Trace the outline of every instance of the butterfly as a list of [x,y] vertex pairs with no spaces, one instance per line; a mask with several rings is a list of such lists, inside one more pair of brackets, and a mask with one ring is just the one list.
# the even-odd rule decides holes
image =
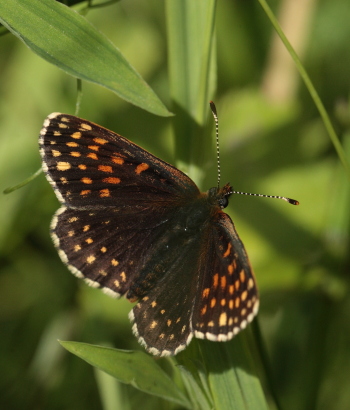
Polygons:
[[123,137],[94,123],[68,114],[52,113],[45,120],[39,138],[42,167],[61,204],[51,222],[51,235],[60,257],[74,275],[85,280],[88,285],[98,288],[113,297],[125,296],[130,302],[137,302],[129,314],[134,334],[149,353],[159,356],[175,355],[186,347],[193,337],[215,341],[228,341],[247,326],[258,312],[259,298],[255,279],[243,244],[230,217],[222,210],[227,206],[230,195],[235,192],[229,184],[202,192],[187,175]]

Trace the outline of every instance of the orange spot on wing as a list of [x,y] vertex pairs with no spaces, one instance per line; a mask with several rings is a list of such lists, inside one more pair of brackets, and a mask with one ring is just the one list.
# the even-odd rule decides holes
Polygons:
[[109,197],[110,195],[110,191],[107,189],[103,189],[99,191],[100,193],[100,197]]
[[91,178],[85,177],[84,176],[81,180],[81,182],[83,182],[85,184],[92,184],[92,182],[93,182]]
[[97,137],[93,139],[94,142],[98,144],[103,145],[109,142],[108,141],[108,140],[101,138]]
[[209,296],[210,288],[205,288],[203,291],[202,296],[203,298],[207,298]]
[[91,130],[92,128],[89,124],[83,123],[81,123],[80,127],[83,131],[87,130]]
[[241,295],[241,300],[244,301],[245,301],[248,295],[248,293],[245,289],[244,293],[243,291]]
[[66,162],[58,162],[57,165],[57,170],[61,171],[65,171],[71,168],[71,167],[70,163]]
[[115,163],[121,165],[124,163],[124,159],[123,159],[119,157],[111,157],[111,160]]
[[119,178],[113,177],[107,177],[109,178],[104,178],[102,181],[102,182],[114,184],[119,184],[121,180]]
[[222,289],[225,289],[226,285],[226,276],[221,276],[220,281],[220,285]]
[[232,247],[231,243],[228,243],[228,246],[226,251],[223,256],[224,257],[230,256],[229,255],[231,251]]
[[91,150],[98,151],[99,150],[99,146],[93,145],[87,147]]
[[142,163],[138,165],[135,170],[136,173],[139,174],[144,171],[148,169],[149,167],[149,165],[145,163]]
[[112,173],[113,171],[112,167],[110,166],[103,165],[99,165],[98,168],[98,170],[105,172]]
[[97,155],[94,153],[90,153],[86,156],[89,158],[96,160],[98,159]]
[[213,277],[213,288],[216,289],[218,285],[219,278],[219,274],[217,272]]

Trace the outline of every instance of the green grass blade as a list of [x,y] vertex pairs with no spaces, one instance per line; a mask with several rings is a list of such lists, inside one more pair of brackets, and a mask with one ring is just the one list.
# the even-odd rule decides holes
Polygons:
[[350,179],[350,166],[343,148],[336,133],[325,108],[309,76],[301,62],[297,54],[285,35],[272,11],[265,0],[258,0],[272,24],[295,63],[298,70],[320,114],[331,140],[340,159],[347,173],[348,178]]
[[190,404],[184,395],[163,370],[158,365],[154,359],[145,353],[140,351],[127,351],[88,344],[76,342],[66,342],[60,341],[61,345],[69,351],[95,367],[114,377],[122,383],[130,384],[136,388],[142,391],[182,405],[186,408],[190,408]]
[[[200,2],[196,2],[185,0],[166,0],[166,11],[169,55],[168,59],[170,88],[171,97],[173,102],[173,109],[176,114],[176,120],[174,120],[174,126],[176,145],[176,157],[179,167],[189,172],[197,182],[201,179],[200,169],[204,162],[203,156],[209,157],[208,153],[211,148],[210,140],[211,136],[205,134],[204,126],[209,110],[209,101],[212,97],[216,84],[215,57],[213,50],[215,15],[215,0],[204,0]],[[197,147],[201,146],[200,155]]]
[[[205,127],[207,115],[211,116],[209,104],[216,86],[215,54],[214,53],[215,1],[205,0],[198,2],[187,0],[167,0],[166,6],[169,58],[169,74],[171,93],[175,113],[174,124],[176,143],[176,157],[181,168],[186,170],[199,183],[203,174],[201,170],[206,160],[215,158],[215,152],[212,143],[212,133],[207,133]],[[213,343],[205,341],[193,341],[189,347],[175,358],[183,369],[182,375],[195,409],[214,406],[217,410],[230,408],[241,409],[267,409],[266,401],[254,367],[252,366],[250,353],[244,342],[245,338],[241,335],[230,343]]]
[[18,184],[17,185],[6,188],[3,192],[4,194],[8,194],[13,192],[21,188],[29,183],[41,174],[42,170],[42,168],[39,168],[34,174],[27,178],[23,181]]
[[53,0],[6,0],[6,2],[0,2],[0,22],[19,38],[33,51],[41,57],[71,75],[103,86],[109,89],[125,100],[133,104],[158,115],[165,116],[171,115],[153,91],[128,62],[121,53],[103,34],[98,31],[82,16],[68,7]]

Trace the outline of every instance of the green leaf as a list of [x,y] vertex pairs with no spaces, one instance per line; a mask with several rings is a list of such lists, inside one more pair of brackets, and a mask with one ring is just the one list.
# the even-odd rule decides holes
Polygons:
[[179,404],[187,408],[191,408],[190,404],[184,395],[163,370],[158,365],[154,359],[145,353],[140,351],[130,351],[122,350],[76,342],[66,342],[60,341],[61,345],[69,351],[99,369],[114,377],[122,383],[130,384],[136,388],[142,391]]
[[[193,377],[191,385],[188,375],[184,374],[186,389],[196,394],[197,408],[207,408],[208,404],[217,410],[222,410],[233,408],[236,410],[267,410],[268,406],[257,372],[257,371],[251,352],[251,348],[254,344],[252,341],[252,335],[249,329],[247,329],[228,342],[223,343],[215,342],[215,343],[205,340],[194,340],[188,348],[176,357],[180,365],[184,367]],[[200,394],[196,393],[194,386],[195,381],[200,388]],[[206,407],[200,404],[205,401],[204,396],[207,400]]]
[[81,15],[64,5],[53,0],[8,0],[0,3],[0,22],[19,38],[33,51],[41,57],[73,76],[104,86],[117,94],[122,98],[131,103],[155,114],[163,116],[171,115],[153,91],[128,62],[121,53],[103,34],[98,31]]
[[232,341],[221,345],[217,344],[213,347],[209,342],[201,344],[201,349],[205,362],[208,373],[208,379],[216,409],[225,409],[231,406],[231,408],[249,410],[267,410],[268,406],[257,374],[253,364],[252,359],[247,343],[247,333],[241,333]]

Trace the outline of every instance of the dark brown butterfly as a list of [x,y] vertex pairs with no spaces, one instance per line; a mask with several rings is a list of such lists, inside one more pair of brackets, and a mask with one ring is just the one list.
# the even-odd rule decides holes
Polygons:
[[229,216],[221,210],[228,205],[228,198],[234,191],[228,183],[221,188],[213,187],[203,194],[192,180],[182,172],[119,135],[100,126],[72,115],[53,113],[46,118],[39,139],[43,169],[58,198],[62,205],[53,218],[51,226],[52,238],[62,260],[75,275],[94,287],[99,287],[106,293],[114,297],[124,295],[132,302],[138,301],[129,315],[133,325],[133,330],[139,341],[151,354],[163,356],[173,355],[184,349],[194,337],[216,341],[227,341],[247,326],[258,312],[259,300],[254,276],[243,245]]

